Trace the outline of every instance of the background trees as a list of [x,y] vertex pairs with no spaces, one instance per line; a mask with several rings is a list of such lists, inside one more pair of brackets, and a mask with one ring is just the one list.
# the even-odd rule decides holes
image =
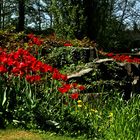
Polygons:
[[8,0],[10,1],[2,0],[0,2],[0,29],[5,29],[9,27],[10,24],[11,26],[12,22],[11,18],[13,14],[15,9],[16,9],[14,2],[13,4],[14,0]]
[[123,38],[124,40],[125,35],[121,33],[127,30],[132,30],[134,29],[138,31],[140,27],[140,4],[139,0],[31,0],[10,0],[8,1],[4,0],[0,0],[0,29],[5,29],[10,26],[15,26],[17,29],[17,31],[21,31],[26,30],[24,31],[31,29],[39,31],[45,30],[48,28],[53,28],[58,36],[66,38],[75,38],[81,39],[85,36],[92,40],[96,40],[102,47],[114,46],[114,45],[118,47],[120,45],[119,41]]

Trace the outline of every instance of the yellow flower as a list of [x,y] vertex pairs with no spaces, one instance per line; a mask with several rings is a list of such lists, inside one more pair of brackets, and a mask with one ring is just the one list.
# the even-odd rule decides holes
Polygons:
[[81,106],[83,105],[78,105],[79,108],[83,107]]
[[82,100],[78,100],[77,103],[78,103],[78,107],[81,108],[83,104]]
[[109,114],[110,119],[111,118],[113,117],[113,113],[111,111]]
[[77,103],[80,104],[82,103],[82,100],[78,100]]
[[95,109],[91,109],[91,112],[97,113],[98,111]]

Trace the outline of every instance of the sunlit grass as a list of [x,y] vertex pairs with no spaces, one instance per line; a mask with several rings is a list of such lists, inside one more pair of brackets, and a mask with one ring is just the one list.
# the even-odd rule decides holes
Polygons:
[[0,130],[0,140],[77,140],[75,139],[81,140],[85,140],[81,138],[76,138],[76,139],[64,136],[60,136],[55,134],[56,133],[45,132],[47,133],[42,133],[29,131],[14,129],[10,129],[6,130]]
[[140,96],[138,95],[135,96],[126,103],[123,102],[125,101],[120,101],[122,102],[119,106],[119,102],[114,103],[115,105],[112,104],[112,106],[114,106],[112,109],[112,115],[110,123],[108,128],[105,132],[105,139],[108,140],[112,139],[113,140],[139,140],[140,138],[140,104]]
[[26,131],[20,130],[1,130],[0,133],[0,139],[3,140],[42,140],[42,138],[37,134]]

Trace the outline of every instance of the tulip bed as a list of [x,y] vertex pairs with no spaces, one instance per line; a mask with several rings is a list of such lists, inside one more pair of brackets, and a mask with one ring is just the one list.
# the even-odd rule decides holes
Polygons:
[[[80,94],[84,92],[87,87],[74,82],[70,84],[67,80],[67,75],[60,72],[60,70],[50,65],[45,63],[45,59],[47,54],[43,54],[44,48],[47,49],[46,44],[46,39],[32,34],[24,35],[18,35],[14,34],[11,38],[11,35],[8,40],[8,36],[2,34],[3,39],[0,43],[1,46],[0,51],[0,120],[0,128],[15,127],[21,127],[27,129],[39,129],[48,131],[52,131],[57,133],[66,134],[72,136],[82,136],[86,138],[107,139],[119,137],[117,138],[122,139],[138,139],[140,135],[138,133],[139,105],[139,96],[136,96],[126,103],[126,102],[122,100],[120,95],[115,93],[110,93],[115,95],[113,99],[109,98],[107,99],[103,96],[98,99],[94,99],[91,101],[95,103],[84,102],[80,95]],[[128,57],[117,57],[117,56],[113,58],[116,60],[124,60],[131,62],[133,61]],[[64,41],[63,46],[68,47],[73,45],[69,42]],[[112,58],[113,54],[106,54],[106,56],[111,56]],[[134,59],[133,62],[139,61],[139,59]],[[61,42],[59,45],[63,44]],[[6,39],[8,42],[5,42]]]

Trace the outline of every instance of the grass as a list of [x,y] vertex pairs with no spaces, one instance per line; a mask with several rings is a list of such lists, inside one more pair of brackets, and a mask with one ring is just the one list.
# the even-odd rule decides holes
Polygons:
[[37,134],[32,133],[27,131],[19,130],[5,130],[7,131],[1,130],[0,133],[0,139],[3,140],[42,140],[40,136]]
[[[101,135],[97,137],[96,136],[96,140],[140,140],[140,107],[140,96],[136,96],[131,99],[126,103],[123,104],[121,100],[117,102],[114,102],[114,104],[110,102],[108,105],[109,108],[107,108],[103,111],[107,113],[109,109],[111,113],[109,115],[110,119],[108,120],[104,115],[103,120],[104,120],[102,126],[97,126],[101,128],[100,132],[99,130],[97,135]],[[59,135],[55,133],[53,133],[42,131],[30,131],[15,129],[8,129],[4,130],[0,130],[0,140],[85,140],[85,138],[81,136],[77,138],[67,137],[66,135],[62,136]],[[98,122],[94,122],[94,125],[98,125]],[[92,137],[92,140],[94,140],[94,137]],[[100,120],[95,120],[95,121],[99,121]],[[94,114],[98,114],[98,112]],[[91,132],[94,133],[94,131]]]
[[[29,131],[14,129],[9,129],[5,130],[0,130],[0,140],[77,140],[74,138],[72,138],[64,136],[60,136],[53,133],[48,132],[46,133],[42,133]],[[80,140],[84,140],[85,139],[79,138],[76,139]]]
[[120,104],[120,106],[118,101],[116,105],[115,105],[116,107],[112,109],[112,111],[113,115],[112,120],[108,129],[105,133],[105,139],[108,140],[112,139],[113,140],[140,140],[140,107],[140,96],[134,96],[125,104]]

